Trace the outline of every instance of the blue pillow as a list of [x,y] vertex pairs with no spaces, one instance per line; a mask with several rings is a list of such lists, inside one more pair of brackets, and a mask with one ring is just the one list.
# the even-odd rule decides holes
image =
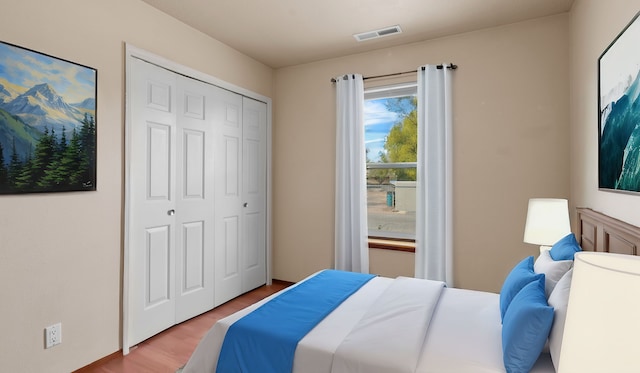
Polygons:
[[543,278],[526,285],[514,298],[507,311],[504,318],[502,332],[503,360],[505,368],[508,373],[525,373],[529,372],[537,360],[547,340],[553,322],[554,308],[548,305],[544,289],[545,283]]
[[581,248],[578,243],[573,233],[570,233],[555,243],[550,250],[550,255],[552,259],[557,261],[564,260],[574,260],[574,253],[581,251]]
[[504,320],[505,313],[515,295],[526,285],[531,282],[540,278],[544,278],[544,274],[536,274],[534,271],[534,260],[533,256],[529,256],[516,265],[507,276],[503,284],[500,294],[500,303],[501,319]]

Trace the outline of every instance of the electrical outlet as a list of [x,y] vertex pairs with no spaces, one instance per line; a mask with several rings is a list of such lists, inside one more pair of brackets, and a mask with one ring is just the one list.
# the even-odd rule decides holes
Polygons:
[[47,349],[61,343],[62,341],[61,323],[58,323],[51,326],[45,328],[45,348]]

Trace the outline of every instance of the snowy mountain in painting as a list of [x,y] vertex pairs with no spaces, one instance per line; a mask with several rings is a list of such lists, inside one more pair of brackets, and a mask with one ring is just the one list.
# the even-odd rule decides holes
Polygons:
[[0,76],[0,106],[3,104],[8,102],[14,99],[22,93],[26,91],[25,87],[16,86]]
[[10,100],[12,97],[11,93],[1,84],[0,85],[0,103],[3,102]]
[[88,98],[83,101],[79,103],[76,103],[71,106],[73,106],[79,109],[91,110],[95,110],[96,108],[96,103],[94,98]]
[[63,129],[70,130],[79,126],[84,115],[81,111],[65,102],[48,83],[44,83],[36,85],[14,99],[4,104],[3,109],[18,117],[24,122],[29,125],[44,130],[45,127],[57,132]]

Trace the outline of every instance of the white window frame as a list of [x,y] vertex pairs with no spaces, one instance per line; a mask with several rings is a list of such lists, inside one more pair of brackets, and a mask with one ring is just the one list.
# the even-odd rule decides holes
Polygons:
[[[364,93],[364,101],[386,98],[402,97],[407,96],[417,96],[417,80],[411,82],[401,83],[397,84],[365,88]],[[402,233],[385,231],[369,230],[368,233],[369,238],[394,240],[415,240],[415,234]],[[409,168],[417,168],[417,162],[383,163],[375,162],[366,164],[367,169]]]

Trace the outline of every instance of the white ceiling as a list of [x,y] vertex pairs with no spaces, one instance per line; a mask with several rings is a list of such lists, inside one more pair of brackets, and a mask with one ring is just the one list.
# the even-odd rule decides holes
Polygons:
[[[202,32],[271,67],[278,68],[382,48],[425,40],[552,15],[569,11],[574,0],[142,0],[145,2]],[[358,43],[352,35],[399,24],[404,33]]]

